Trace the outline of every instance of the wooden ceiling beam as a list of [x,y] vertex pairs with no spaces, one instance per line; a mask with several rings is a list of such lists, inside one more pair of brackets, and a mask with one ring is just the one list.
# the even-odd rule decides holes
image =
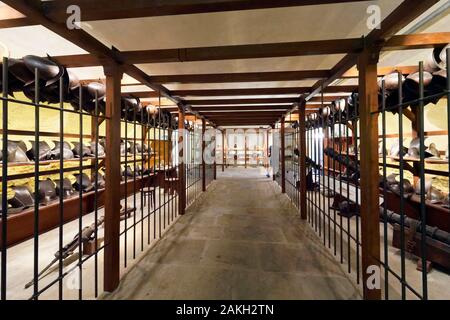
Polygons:
[[[234,89],[217,89],[195,90],[172,90],[171,92],[173,96],[185,97],[190,96],[207,97],[220,96],[224,96],[269,95],[299,95],[303,93],[307,93],[310,87],[288,87],[286,88],[281,87],[277,88],[256,88]],[[331,86],[326,88],[325,93],[350,93],[356,90],[358,86]],[[133,96],[141,98],[154,98],[158,97],[158,93],[151,91],[140,91],[136,92],[132,92]]]
[[186,103],[193,106],[204,105],[228,105],[233,104],[231,105],[238,104],[263,104],[267,103],[282,104],[290,104],[298,101],[298,98],[254,98],[252,99],[220,99],[190,100],[186,100]]
[[[269,58],[280,57],[313,55],[336,54],[348,53],[349,54],[356,54],[361,52],[364,43],[362,38],[355,38],[351,39],[337,39],[314,41],[279,43],[256,44],[190,48],[126,51],[121,52],[122,57],[130,64],[161,63],[195,61],[203,61],[237,59]],[[387,51],[409,49],[423,49],[446,45],[450,42],[450,32],[440,32],[438,33],[431,33],[407,35],[398,35],[394,36],[385,42],[381,41],[377,42],[380,50]],[[54,57],[61,64],[68,67],[85,67],[96,66],[100,63],[95,55],[87,54]],[[17,23],[21,23],[20,18]],[[1,27],[2,20],[0,20]]]
[[186,48],[172,49],[150,50],[130,51],[124,52],[125,59],[131,63],[135,64],[158,63],[181,62],[204,61],[238,59],[270,58],[277,57],[304,56],[332,54],[353,53],[357,53],[361,51],[363,47],[363,43],[360,37],[355,39],[340,39],[313,41],[277,43],[222,46],[208,47]]
[[168,75],[164,75],[152,76],[151,78],[154,83],[162,84],[175,83],[222,83],[245,82],[256,82],[279,81],[295,81],[309,79],[319,79],[329,77],[329,70],[303,70],[301,71],[287,71],[265,72],[243,73],[230,73],[208,74],[190,74]]
[[29,19],[25,17],[20,17],[22,18],[1,19],[0,20],[0,29],[12,28],[19,27],[29,26],[33,24]]
[[290,108],[290,105],[280,106],[272,106],[274,105],[266,106],[262,105],[260,106],[225,106],[216,107],[218,106],[200,107],[192,107],[192,109],[200,112],[217,111],[249,111],[253,111],[258,110],[256,111],[275,110],[286,110]]
[[395,35],[385,42],[381,44],[383,51],[389,51],[411,49],[424,49],[437,47],[446,45],[450,43],[450,32],[437,32],[435,33],[425,33],[415,34],[399,35]]
[[257,111],[251,112],[240,112],[236,111],[236,112],[214,113],[203,113],[201,114],[207,115],[211,117],[211,119],[227,117],[231,118],[235,117],[250,118],[254,117],[257,118],[271,118],[279,116],[283,114],[283,111],[273,112],[261,112]]
[[274,8],[338,3],[357,2],[363,2],[368,0],[286,0],[282,1],[278,0],[260,0],[256,1],[252,0],[156,0],[152,1],[138,0],[126,0],[126,7],[123,0],[60,0],[56,1],[49,1],[42,4],[47,17],[58,23],[65,23],[67,16],[66,10],[69,5],[76,5],[80,6],[83,17],[83,21],[120,19],[129,18],[140,18],[145,17],[190,14],[218,12]]

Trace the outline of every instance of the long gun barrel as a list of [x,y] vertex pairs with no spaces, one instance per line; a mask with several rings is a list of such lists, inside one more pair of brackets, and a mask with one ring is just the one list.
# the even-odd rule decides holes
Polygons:
[[324,150],[324,154],[338,162],[343,165],[348,169],[353,172],[359,173],[359,166],[356,162],[352,160],[346,155],[342,155],[335,151],[334,149],[330,148],[325,148]]
[[[436,227],[432,227],[427,225],[425,228],[425,234],[429,237],[436,240],[440,241],[450,246],[450,233],[439,229]],[[404,217],[404,225],[409,228],[416,228],[416,232],[422,233],[422,225],[420,221],[408,217]],[[386,215],[387,221],[391,223],[395,223],[400,224],[401,222],[401,215],[395,213],[387,209]],[[380,218],[384,220],[385,216],[383,207],[380,207]]]
[[[93,236],[96,231],[96,224],[98,228],[100,226],[104,223],[104,216],[98,219],[96,223],[93,223],[89,226],[84,228],[81,232],[81,234],[77,234],[70,243],[66,244],[62,249],[57,251],[54,255],[55,257],[44,269],[40,271],[37,277],[37,280],[41,279],[47,270],[49,270],[55,263],[61,259],[63,260],[71,256],[78,247],[80,243],[83,244],[93,239]],[[26,290],[34,284],[36,279],[33,279],[24,286]]]

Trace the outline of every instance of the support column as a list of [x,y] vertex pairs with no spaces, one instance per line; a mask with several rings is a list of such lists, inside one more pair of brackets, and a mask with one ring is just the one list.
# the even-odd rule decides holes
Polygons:
[[214,158],[213,175],[213,179],[216,180],[217,180],[217,160],[216,156],[217,148],[216,137],[217,139],[216,130],[213,137],[214,145]]
[[121,195],[120,191],[121,177],[121,161],[120,154],[121,132],[121,81],[123,73],[122,69],[116,64],[109,64],[103,68],[106,78],[106,116],[108,119],[106,123],[106,136],[105,181],[106,185],[105,200],[104,227],[104,237],[105,241],[104,258],[104,292],[112,292],[118,287],[120,279],[120,203]]
[[204,157],[206,145],[205,137],[206,127],[206,122],[204,118],[202,118],[202,154],[201,152],[202,158],[202,191],[205,192],[206,190],[206,163]]
[[361,175],[361,219],[362,253],[363,293],[364,299],[373,300],[377,300],[381,299],[381,289],[368,289],[368,278],[374,274],[373,268],[375,267],[380,275],[380,241],[379,218],[379,186],[378,143],[378,113],[372,113],[378,111],[377,62],[378,64],[379,53],[366,48],[360,55],[358,59],[359,79],[359,93],[360,129],[361,163],[360,167]]
[[[271,127],[273,143],[272,141],[272,148],[270,154],[271,152],[271,157],[270,157],[272,160],[272,166],[274,166],[274,160],[273,162],[274,157],[274,153],[273,155],[274,150],[273,146],[275,143],[276,134],[275,133],[275,125],[272,125]],[[273,181],[276,181],[276,179],[274,167],[272,167],[272,175]],[[270,165],[270,159],[269,160],[269,167]]]
[[305,109],[305,104],[304,102],[299,105],[299,158],[299,172],[300,186],[299,190],[300,200],[300,211],[301,219],[306,220],[307,218],[307,203],[306,172],[306,137],[305,116],[306,118]]
[[178,142],[178,149],[179,159],[178,172],[179,178],[178,176],[179,184],[179,205],[178,210],[180,215],[184,215],[186,206],[186,192],[185,161],[184,157],[185,139],[185,124],[184,126],[185,118],[185,110],[183,105],[179,105],[178,122],[179,135]]
[[281,141],[281,155],[280,159],[281,175],[281,185],[282,193],[286,193],[285,178],[285,119],[284,115],[281,119],[280,137]]
[[224,172],[226,159],[225,150],[225,132],[224,132],[225,130],[220,131],[222,132],[222,172]]

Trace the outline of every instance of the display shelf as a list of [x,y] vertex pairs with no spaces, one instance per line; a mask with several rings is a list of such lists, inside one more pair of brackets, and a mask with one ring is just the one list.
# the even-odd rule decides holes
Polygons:
[[[449,163],[448,159],[441,159],[431,158],[427,158],[423,160],[426,162],[424,163],[435,164],[447,164]],[[408,162],[415,162],[419,163],[420,161],[420,159],[415,158],[403,157],[403,161]],[[397,157],[389,156],[386,158],[396,161],[400,161],[400,157],[396,156]]]
[[[7,220],[7,246],[9,247],[17,244],[30,238],[34,235],[34,209],[30,208],[13,215],[8,215]],[[57,198],[45,206],[41,205],[39,209],[39,234],[41,234],[58,227],[60,222],[59,213],[59,198]],[[64,200],[63,205],[64,211],[63,224],[80,217],[80,202],[79,193],[75,192],[73,196]],[[89,214],[95,210],[95,190],[87,192],[84,192],[81,201],[81,215]],[[153,173],[144,177],[140,176],[136,176],[136,189],[140,189],[144,185],[150,185],[157,186],[160,173]],[[127,182],[125,188],[125,181],[122,181],[120,188],[122,198],[125,198],[125,194],[132,195],[134,191],[134,179],[132,176]],[[99,189],[97,193],[97,207],[103,206],[105,198],[105,189]],[[2,221],[0,218],[0,238],[1,240]]]

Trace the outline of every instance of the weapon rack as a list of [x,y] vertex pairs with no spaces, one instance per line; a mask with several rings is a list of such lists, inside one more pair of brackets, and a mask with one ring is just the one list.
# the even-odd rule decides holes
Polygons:
[[[448,69],[446,89],[431,96],[424,95],[423,65],[421,61],[417,68],[420,76],[418,98],[405,103],[402,85],[399,79],[398,101],[395,105],[387,106],[385,82],[381,81],[379,108],[374,114],[378,115],[379,137],[379,149],[378,170],[380,175],[379,218],[379,233],[380,257],[378,261],[382,271],[382,295],[384,299],[424,299],[441,298],[450,275],[450,211],[448,205],[431,202],[424,193],[406,192],[404,183],[406,179],[425,190],[425,178],[436,177],[436,185],[448,196],[449,188],[449,160],[445,156],[445,151],[440,150],[440,159],[425,158],[425,140],[442,139],[440,148],[448,148],[450,119],[450,86]],[[361,189],[359,178],[351,180],[347,174],[353,166],[360,170],[361,154],[361,128],[358,98],[354,99],[357,108],[351,108],[347,99],[344,109],[335,111],[330,105],[331,115],[323,112],[325,106],[322,93],[321,109],[318,113],[305,116],[305,128],[303,132],[297,124],[292,125],[290,121],[299,115],[298,111],[290,114],[277,123],[277,130],[280,137],[280,174],[274,166],[274,179],[296,208],[301,207],[301,165],[289,156],[291,144],[300,151],[302,135],[305,139],[306,159],[311,159],[315,166],[306,164],[306,219],[322,242],[334,255],[358,286],[363,290],[362,242],[363,236],[362,224],[361,199],[365,191]],[[400,150],[406,145],[404,138],[418,138],[420,142],[419,158],[409,159],[401,154],[395,157],[389,155],[387,150],[394,141],[398,141]],[[446,128],[431,129],[426,124],[426,115],[432,115],[434,111],[446,119]],[[399,189],[396,193],[388,187],[387,178],[391,173],[397,173]],[[335,152],[333,157],[323,151],[329,148]],[[450,50],[447,50],[447,67],[449,64]],[[436,234],[440,232],[444,235],[439,240]],[[339,206],[345,201],[347,205]]]
[[[3,156],[8,154],[7,145],[10,139],[35,140],[52,139],[62,143],[66,141],[83,143],[94,142],[97,147],[101,139],[106,138],[105,156],[93,155],[70,159],[44,160],[25,163],[11,163],[6,156],[2,157],[2,210],[0,222],[1,274],[1,299],[91,299],[99,297],[106,288],[106,274],[113,266],[105,252],[107,240],[107,221],[105,206],[112,191],[120,197],[120,220],[117,231],[117,266],[121,275],[145,251],[154,245],[183,212],[187,204],[192,204],[202,192],[202,179],[208,186],[215,177],[215,164],[202,167],[201,123],[190,127],[184,121],[184,110],[179,112],[180,124],[189,130],[183,140],[184,151],[189,155],[187,163],[179,163],[180,138],[178,131],[170,126],[139,123],[136,108],[130,115],[127,110],[120,120],[117,138],[111,138],[111,115],[101,113],[96,99],[95,110],[91,113],[84,111],[81,101],[77,111],[64,101],[63,90],[60,90],[59,103],[53,104],[40,103],[40,88],[36,80],[35,89],[35,99],[31,101],[21,93],[9,96],[7,84],[2,89],[2,126]],[[13,185],[27,184],[34,190],[39,190],[40,181],[48,178],[61,180],[69,174],[87,174],[92,181],[93,189],[85,192],[82,187],[67,199],[62,193],[44,206],[40,201],[38,192],[33,192],[34,206],[13,214],[8,214],[8,188]],[[100,186],[100,172],[106,176],[115,173],[108,168],[108,161],[111,154],[108,145],[108,138],[126,146],[119,162],[120,166],[119,183],[110,189]],[[55,256],[54,252],[61,252],[66,244],[72,241],[73,245],[69,258]],[[75,241],[75,237],[80,237],[88,226],[93,230],[92,237],[85,241]],[[2,84],[8,83],[8,68],[3,67]],[[147,150],[128,147],[130,143],[150,146]],[[8,59],[4,58],[3,66],[8,66]],[[63,87],[62,77],[58,87]],[[34,77],[39,78],[37,69]],[[24,288],[29,279],[29,287]],[[158,119],[161,125],[161,112]],[[45,119],[51,113],[51,119]]]

